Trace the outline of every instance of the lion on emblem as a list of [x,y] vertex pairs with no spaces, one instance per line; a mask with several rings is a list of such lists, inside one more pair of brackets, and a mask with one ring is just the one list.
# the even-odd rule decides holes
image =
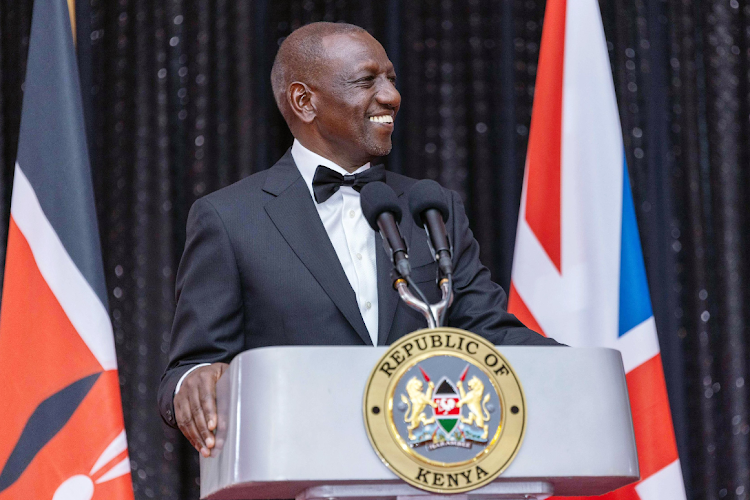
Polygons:
[[436,409],[437,403],[432,400],[432,394],[434,387],[434,383],[430,380],[426,392],[422,393],[423,383],[413,376],[407,383],[405,388],[409,398],[401,393],[401,399],[407,406],[407,410],[403,420],[408,423],[409,440],[417,439],[412,432],[421,424],[426,426],[435,422],[435,417],[427,418],[424,413],[424,409],[428,406]]
[[490,416],[485,404],[490,400],[490,394],[485,395],[483,399],[484,385],[478,377],[474,376],[468,381],[469,392],[465,392],[462,381],[459,380],[457,384],[461,397],[457,404],[459,408],[465,405],[469,408],[469,417],[460,416],[460,421],[465,424],[477,426],[483,430],[482,440],[488,438],[489,427],[485,422],[489,420]]

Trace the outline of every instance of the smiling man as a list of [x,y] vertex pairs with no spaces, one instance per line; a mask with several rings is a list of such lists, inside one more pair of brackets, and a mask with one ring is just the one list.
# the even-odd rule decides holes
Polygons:
[[[176,279],[176,308],[169,354],[170,360],[159,390],[160,411],[167,424],[178,427],[202,455],[209,456],[216,424],[215,385],[233,357],[246,349],[276,345],[387,345],[409,332],[426,327],[423,316],[400,303],[389,276],[391,265],[380,243],[360,212],[359,191],[366,182],[384,181],[397,193],[404,212],[408,213],[408,190],[415,181],[369,163],[391,152],[391,134],[401,101],[394,69],[382,46],[363,29],[349,24],[314,23],[296,30],[282,43],[275,60],[271,78],[276,101],[295,139],[291,148],[274,166],[196,201],[187,220],[187,241]],[[447,325],[472,331],[497,344],[557,344],[527,329],[505,310],[507,297],[478,259],[479,247],[473,237],[459,196],[446,190],[451,214],[446,226],[454,248],[454,303],[447,316]],[[409,246],[412,276],[434,303],[441,295],[435,283],[437,270],[423,230],[405,217],[400,227]]]

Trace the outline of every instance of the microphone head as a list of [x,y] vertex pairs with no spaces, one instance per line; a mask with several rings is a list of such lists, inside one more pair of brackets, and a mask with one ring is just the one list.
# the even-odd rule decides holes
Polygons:
[[435,181],[426,179],[417,182],[412,186],[409,192],[409,205],[410,211],[415,222],[419,227],[424,227],[424,223],[422,219],[422,215],[426,210],[435,209],[441,213],[444,222],[446,222],[449,216],[449,211],[448,204],[445,199],[444,189]]
[[402,216],[402,211],[398,202],[397,196],[393,189],[383,182],[378,181],[367,183],[360,192],[360,200],[362,212],[369,224],[376,232],[379,231],[377,220],[380,215],[385,212],[391,212],[397,223],[400,223]]

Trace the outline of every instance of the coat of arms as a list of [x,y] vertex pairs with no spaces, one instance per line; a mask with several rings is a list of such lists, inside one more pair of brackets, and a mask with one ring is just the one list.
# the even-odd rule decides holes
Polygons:
[[484,383],[475,375],[468,382],[468,392],[463,386],[470,367],[468,363],[459,376],[456,383],[444,375],[438,382],[437,388],[423,368],[418,366],[427,388],[423,391],[424,384],[417,376],[413,376],[406,384],[406,392],[401,394],[401,410],[406,405],[404,420],[408,425],[408,444],[413,447],[426,445],[428,450],[449,446],[472,448],[472,443],[487,444],[489,429],[490,410],[494,411],[494,405],[489,404],[492,395],[484,393]]
[[387,350],[374,369],[367,383],[363,407],[366,427],[373,447],[385,464],[411,485],[435,493],[458,493],[472,490],[490,482],[507,467],[518,451],[526,425],[525,403],[521,385],[509,364],[491,343],[480,337],[466,331],[442,327],[417,331],[400,339]]

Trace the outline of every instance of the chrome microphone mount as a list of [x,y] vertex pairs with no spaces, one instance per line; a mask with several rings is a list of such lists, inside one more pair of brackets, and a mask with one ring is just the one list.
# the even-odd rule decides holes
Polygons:
[[453,289],[451,277],[443,277],[438,284],[442,294],[441,300],[434,304],[427,303],[416,296],[405,279],[400,277],[394,281],[394,287],[398,292],[400,297],[407,305],[423,314],[426,319],[428,324],[428,328],[433,329],[439,327],[444,326],[445,314],[453,301]]

